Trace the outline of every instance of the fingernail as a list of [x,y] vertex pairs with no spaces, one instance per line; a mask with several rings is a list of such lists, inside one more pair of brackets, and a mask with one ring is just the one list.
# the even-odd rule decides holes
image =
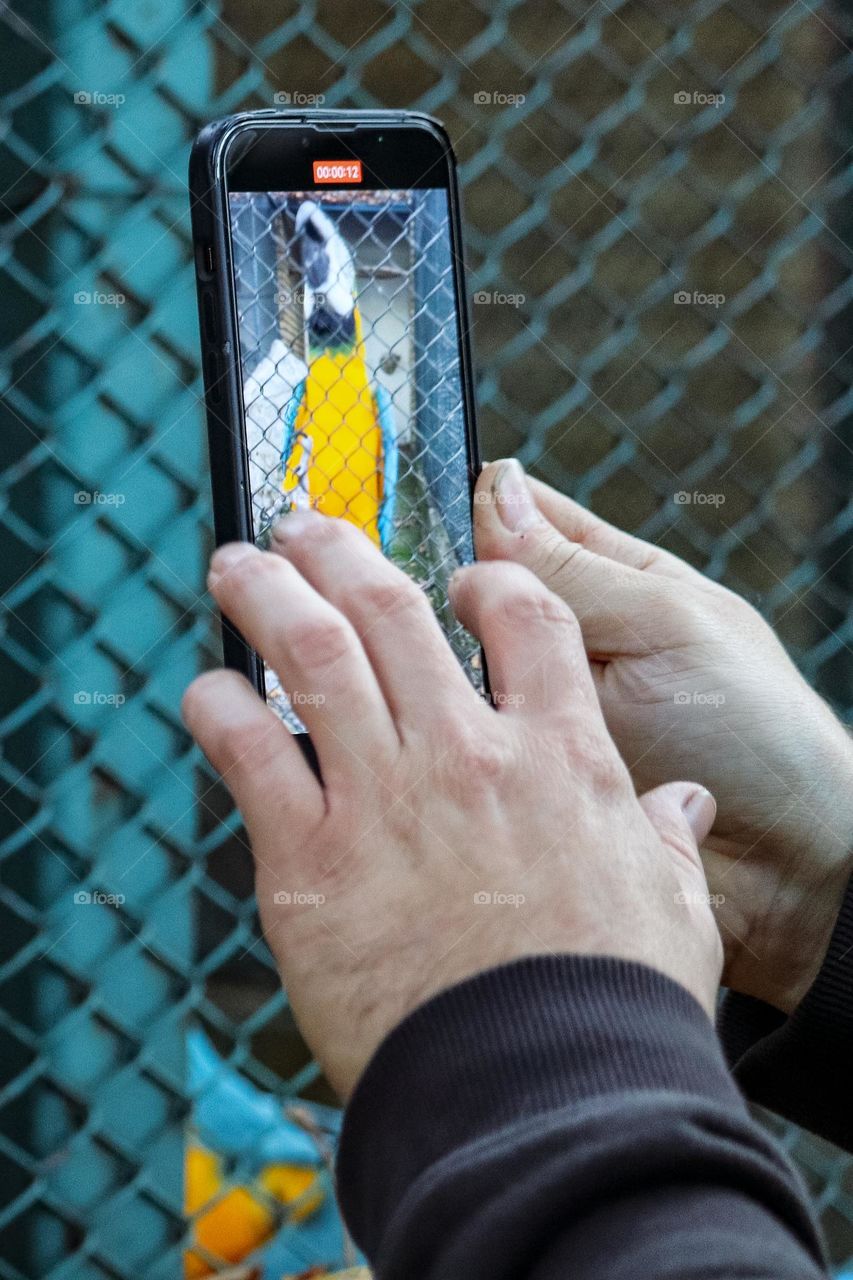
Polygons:
[[211,560],[207,582],[211,589],[226,573],[232,570],[243,560],[252,555],[256,554],[256,549],[253,545],[246,543],[230,543],[216,550]]
[[706,789],[701,787],[690,793],[682,805],[682,810],[698,843],[702,842],[707,836],[712,828],[716,817],[717,805],[713,795]]
[[291,537],[297,536],[319,520],[324,518],[322,514],[312,509],[300,509],[288,513],[280,517],[273,527],[271,534],[271,539],[283,544]]
[[542,518],[536,506],[523,469],[516,459],[510,459],[500,464],[493,483],[492,492],[502,523],[512,532],[521,533],[542,522]]

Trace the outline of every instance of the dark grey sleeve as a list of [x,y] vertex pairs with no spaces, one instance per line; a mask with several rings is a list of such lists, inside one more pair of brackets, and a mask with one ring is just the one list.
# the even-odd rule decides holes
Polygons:
[[532,958],[489,971],[437,996],[405,1020],[384,1042],[361,1080],[346,1114],[338,1167],[340,1200],[347,1223],[381,1280],[749,1280],[804,1280],[825,1275],[818,1235],[799,1181],[775,1143],[751,1119],[731,1078],[711,1023],[685,989],[649,968],[605,957],[549,956]]

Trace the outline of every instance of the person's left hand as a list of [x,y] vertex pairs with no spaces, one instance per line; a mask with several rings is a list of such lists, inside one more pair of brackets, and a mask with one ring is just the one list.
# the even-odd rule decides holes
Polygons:
[[682,770],[712,791],[718,806],[714,830],[701,851],[725,946],[724,983],[790,1014],[805,996],[821,968],[853,867],[853,745],[845,728],[797,670],[770,627],[747,602],[670,553],[619,530],[541,482],[527,479],[516,460],[487,464],[478,481],[474,502],[475,546],[481,560],[507,560],[526,567],[573,609],[581,626],[604,718],[639,790],[658,785]]
[[620,957],[653,967],[683,985],[712,1017],[723,955],[696,846],[713,822],[714,802],[696,783],[670,783],[638,799],[600,712],[577,623],[569,609],[523,568],[509,564],[477,564],[456,573],[450,594],[458,617],[484,643],[497,711],[476,695],[451,652],[422,592],[350,524],[307,512],[288,516],[274,531],[275,554],[237,543],[221,548],[213,558],[209,585],[221,608],[280,675],[311,734],[323,780],[318,782],[289,731],[240,675],[220,670],[198,678],[185,694],[183,713],[193,734],[232,791],[247,823],[256,863],[258,900],[264,929],[306,1039],[342,1096],[348,1095],[381,1040],[403,1017],[431,995],[484,969],[525,956],[566,951]]

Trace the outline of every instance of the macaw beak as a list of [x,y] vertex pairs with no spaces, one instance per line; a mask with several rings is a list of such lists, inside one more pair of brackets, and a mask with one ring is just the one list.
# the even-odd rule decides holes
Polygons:
[[297,234],[301,234],[306,224],[309,223],[318,209],[317,203],[309,200],[302,203],[297,212],[295,222],[295,230]]

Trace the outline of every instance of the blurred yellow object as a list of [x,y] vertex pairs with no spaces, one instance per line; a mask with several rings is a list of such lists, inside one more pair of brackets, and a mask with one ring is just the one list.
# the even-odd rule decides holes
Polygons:
[[316,1210],[324,1200],[316,1170],[297,1166],[271,1165],[264,1169],[250,1186],[228,1187],[223,1178],[222,1162],[216,1154],[193,1142],[187,1148],[186,1166],[185,1205],[187,1215],[193,1217],[192,1239],[204,1252],[198,1253],[191,1249],[185,1253],[185,1276],[190,1280],[216,1273],[216,1266],[205,1255],[219,1262],[233,1264],[240,1262],[272,1236],[280,1223],[271,1201],[290,1208],[289,1219],[300,1222]]

